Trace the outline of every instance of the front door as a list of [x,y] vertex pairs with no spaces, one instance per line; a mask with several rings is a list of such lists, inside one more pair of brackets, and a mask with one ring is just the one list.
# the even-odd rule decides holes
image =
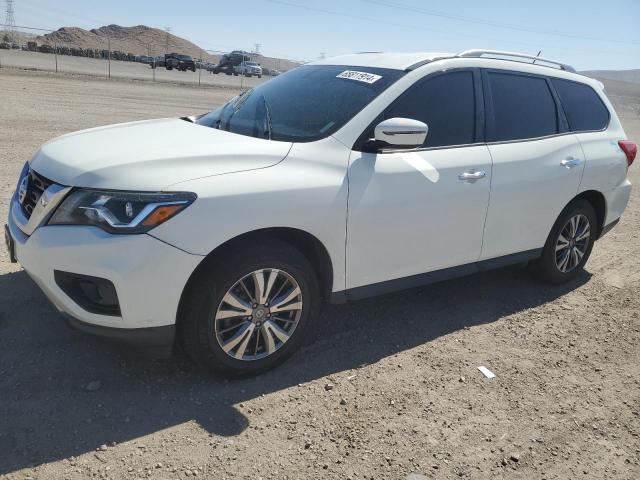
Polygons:
[[422,148],[409,151],[383,151],[379,153],[352,152],[350,158],[347,239],[347,288],[351,289],[475,262],[479,259],[489,198],[492,164],[488,149],[480,137],[481,101],[478,97],[479,74],[471,70],[457,70],[429,76],[418,82],[388,107],[375,123],[387,118],[399,117],[420,120],[428,125],[429,132]]

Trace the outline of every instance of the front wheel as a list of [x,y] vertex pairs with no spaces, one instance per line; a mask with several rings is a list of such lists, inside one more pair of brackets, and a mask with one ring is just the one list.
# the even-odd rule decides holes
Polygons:
[[593,207],[587,200],[579,199],[568,205],[560,215],[553,227],[548,237],[541,257],[529,265],[535,276],[550,283],[559,284],[567,282],[576,277],[583,269],[591,253],[597,234],[597,217]]
[[310,326],[320,307],[320,293],[317,278],[308,260],[297,250],[285,243],[272,242],[261,246],[251,245],[234,255],[230,256],[210,270],[201,272],[192,284],[185,300],[180,325],[180,331],[185,349],[194,361],[203,367],[229,377],[251,376],[268,370],[282,363],[300,347]]

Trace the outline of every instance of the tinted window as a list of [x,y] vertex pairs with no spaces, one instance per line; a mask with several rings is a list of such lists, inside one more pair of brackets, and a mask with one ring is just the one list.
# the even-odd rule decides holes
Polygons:
[[428,125],[428,133],[424,146],[429,147],[470,144],[475,141],[475,105],[473,75],[470,71],[448,73],[424,80],[412,87],[383,113],[383,119],[398,117],[420,120]]
[[299,142],[308,142],[329,136],[341,127],[383,91],[406,73],[404,71],[380,68],[354,66],[310,65],[295,68],[286,73],[245,92],[218,109],[197,120],[199,124],[244,135],[275,140]]
[[572,131],[578,131],[601,130],[605,128],[609,121],[609,112],[598,95],[590,86],[575,82],[557,79],[552,79],[553,84],[559,96],[570,127]]
[[488,135],[488,141],[506,141],[541,137],[558,133],[558,119],[556,105],[547,83],[544,78],[521,75],[497,73],[491,72],[488,76],[493,102],[494,124]]

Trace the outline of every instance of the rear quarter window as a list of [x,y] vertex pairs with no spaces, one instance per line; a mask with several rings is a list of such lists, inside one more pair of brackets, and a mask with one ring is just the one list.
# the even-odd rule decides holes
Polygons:
[[597,131],[605,129],[609,122],[610,116],[608,110],[597,93],[589,86],[581,83],[553,78],[552,82],[560,98],[569,126],[572,131]]

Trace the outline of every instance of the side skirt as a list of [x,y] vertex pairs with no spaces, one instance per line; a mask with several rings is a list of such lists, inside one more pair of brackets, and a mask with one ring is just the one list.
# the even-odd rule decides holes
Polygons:
[[486,260],[411,276],[353,288],[332,293],[330,303],[345,303],[346,301],[357,300],[434,283],[506,266],[525,262],[539,258],[542,254],[542,248],[527,251]]

